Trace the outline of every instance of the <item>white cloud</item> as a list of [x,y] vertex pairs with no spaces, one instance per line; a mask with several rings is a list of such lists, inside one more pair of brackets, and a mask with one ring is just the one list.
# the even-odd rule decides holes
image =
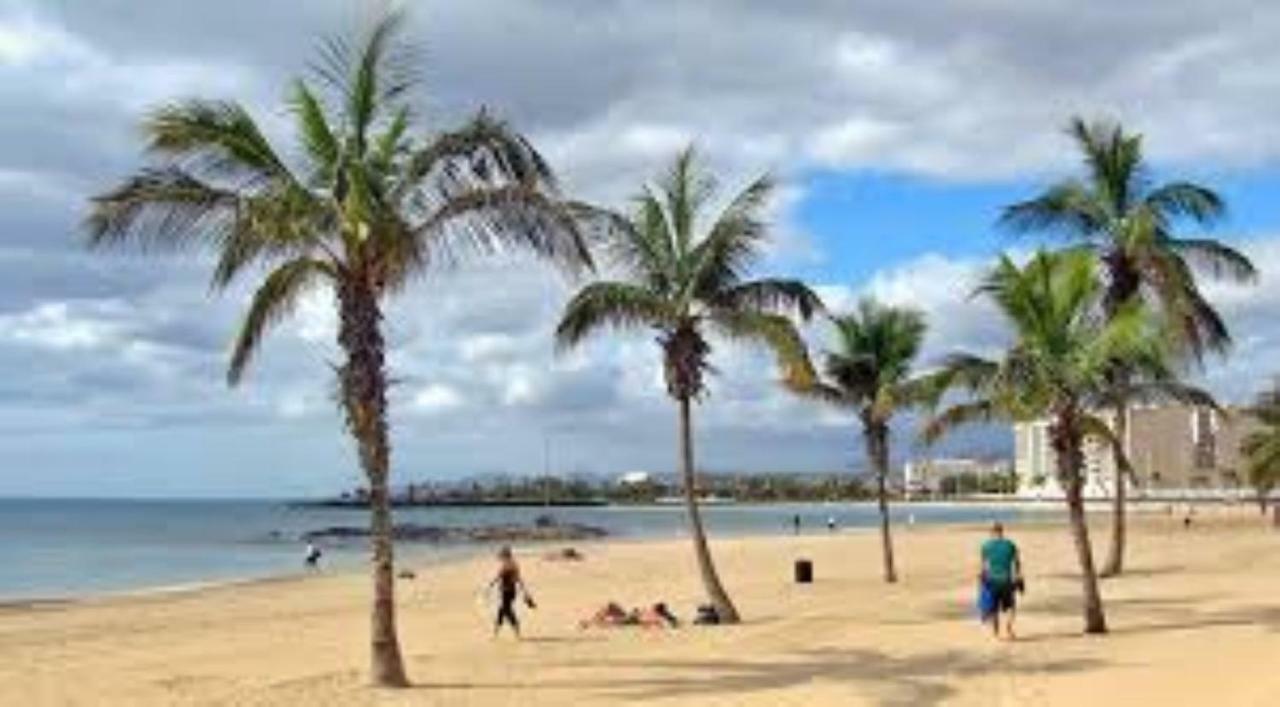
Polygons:
[[119,346],[130,332],[128,307],[119,301],[108,300],[99,302],[46,302],[18,314],[0,315],[0,338],[16,343],[58,351],[82,350],[87,352]]
[[23,67],[47,58],[81,55],[84,50],[83,44],[61,29],[39,21],[29,13],[15,13],[0,16],[0,66]]
[[465,402],[461,394],[449,386],[442,384],[431,384],[422,388],[414,394],[411,405],[414,410],[426,413],[438,413],[461,407]]
[[489,361],[503,361],[508,360],[519,353],[520,343],[515,337],[498,333],[486,333],[462,338],[458,345],[458,350],[461,358],[464,362],[472,364]]
[[982,298],[971,296],[983,275],[991,265],[991,260],[975,258],[952,258],[934,253],[926,253],[911,260],[876,271],[866,283],[856,288],[844,285],[819,286],[816,290],[833,311],[851,310],[861,297],[871,297],[888,304],[910,307],[921,311],[926,317],[928,331],[921,357],[922,366],[932,365],[948,353],[961,349],[984,354],[994,352],[1006,343],[1007,335],[993,306]]

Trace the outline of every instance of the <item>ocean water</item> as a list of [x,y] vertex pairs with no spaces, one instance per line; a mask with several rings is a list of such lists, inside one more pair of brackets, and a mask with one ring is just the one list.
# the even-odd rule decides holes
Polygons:
[[[71,597],[284,575],[302,571],[302,533],[330,526],[364,526],[367,516],[361,510],[296,507],[282,501],[208,500],[72,500],[0,499],[0,600]],[[470,526],[500,523],[529,523],[546,513],[563,522],[585,523],[606,528],[614,538],[651,538],[685,536],[687,527],[681,506],[642,507],[520,508],[465,507],[396,509],[396,521],[445,526]],[[705,506],[704,518],[711,536],[772,535],[791,534],[793,515],[801,515],[803,532],[826,533],[826,520],[833,517],[841,528],[875,526],[876,512],[873,504],[778,504]],[[1015,523],[1044,513],[981,505],[913,505],[895,508],[895,521],[928,524],[985,522],[994,519]],[[438,546],[406,543],[399,545],[400,556],[417,567],[492,548],[473,545]],[[356,567],[366,558],[364,541],[326,545],[324,563],[330,567]]]

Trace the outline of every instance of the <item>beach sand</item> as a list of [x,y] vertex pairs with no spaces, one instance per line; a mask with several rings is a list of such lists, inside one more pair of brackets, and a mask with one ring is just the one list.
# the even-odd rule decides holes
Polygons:
[[[1025,553],[1029,577],[1017,644],[996,643],[972,616],[976,545],[986,536],[982,528],[900,528],[897,535],[902,583],[888,587],[879,580],[878,539],[867,531],[794,537],[723,540],[712,543],[723,577],[747,621],[742,626],[654,631],[627,629],[579,631],[576,621],[610,598],[630,607],[664,599],[686,619],[700,594],[691,549],[686,541],[580,545],[588,559],[579,563],[544,561],[538,549],[525,548],[521,562],[540,607],[524,612],[527,640],[491,639],[489,610],[477,597],[492,568],[487,558],[419,569],[417,580],[400,582],[400,633],[415,687],[401,692],[366,689],[368,580],[356,575],[306,577],[181,593],[0,609],[0,705],[396,705],[407,704],[478,705],[660,704],[793,705],[1063,704],[1268,705],[1280,699],[1280,534],[1244,512],[1234,518],[1201,518],[1190,532],[1171,518],[1147,518],[1136,523],[1128,576],[1104,583],[1111,635],[1082,638],[1074,558],[1066,528],[1056,525],[1010,528]],[[792,561],[800,556],[815,561],[816,584],[791,584]],[[1102,549],[1106,537],[1100,523],[1093,542]]]

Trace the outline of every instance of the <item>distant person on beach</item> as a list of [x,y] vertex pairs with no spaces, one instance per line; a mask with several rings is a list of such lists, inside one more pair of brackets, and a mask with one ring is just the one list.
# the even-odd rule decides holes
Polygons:
[[801,516],[797,513],[793,518],[793,529],[795,535],[799,535],[801,531]]
[[537,607],[522,577],[510,547],[503,546],[498,553],[499,567],[496,575],[489,585],[490,590],[496,585],[499,590],[499,607],[496,614],[494,628],[494,636],[497,636],[504,622],[510,623],[512,629],[517,638],[520,638],[520,627],[514,606],[518,595],[523,594],[525,603],[530,609]]
[[323,555],[321,551],[313,542],[308,542],[304,554],[304,558],[305,566],[311,570],[319,570],[319,561]]
[[830,515],[827,520],[827,527],[830,532],[834,532],[837,526],[835,517]]
[[1022,586],[1022,565],[1019,551],[1016,545],[1004,536],[1004,529],[1002,523],[997,522],[992,525],[990,538],[981,545],[979,582],[983,594],[980,602],[983,620],[990,622],[994,636],[998,639],[1000,635],[1000,615],[1006,615],[1006,637],[1010,640],[1015,639],[1014,624],[1016,613],[1016,593]]

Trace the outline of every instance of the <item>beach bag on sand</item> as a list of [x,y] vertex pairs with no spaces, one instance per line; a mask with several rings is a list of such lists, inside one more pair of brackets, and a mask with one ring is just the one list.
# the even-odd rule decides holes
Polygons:
[[996,600],[995,596],[987,582],[978,582],[978,595],[976,605],[977,612],[981,621],[989,621],[994,614],[996,609]]
[[707,604],[698,606],[695,617],[693,621],[694,625],[716,625],[720,623],[720,618],[714,606],[714,605]]

